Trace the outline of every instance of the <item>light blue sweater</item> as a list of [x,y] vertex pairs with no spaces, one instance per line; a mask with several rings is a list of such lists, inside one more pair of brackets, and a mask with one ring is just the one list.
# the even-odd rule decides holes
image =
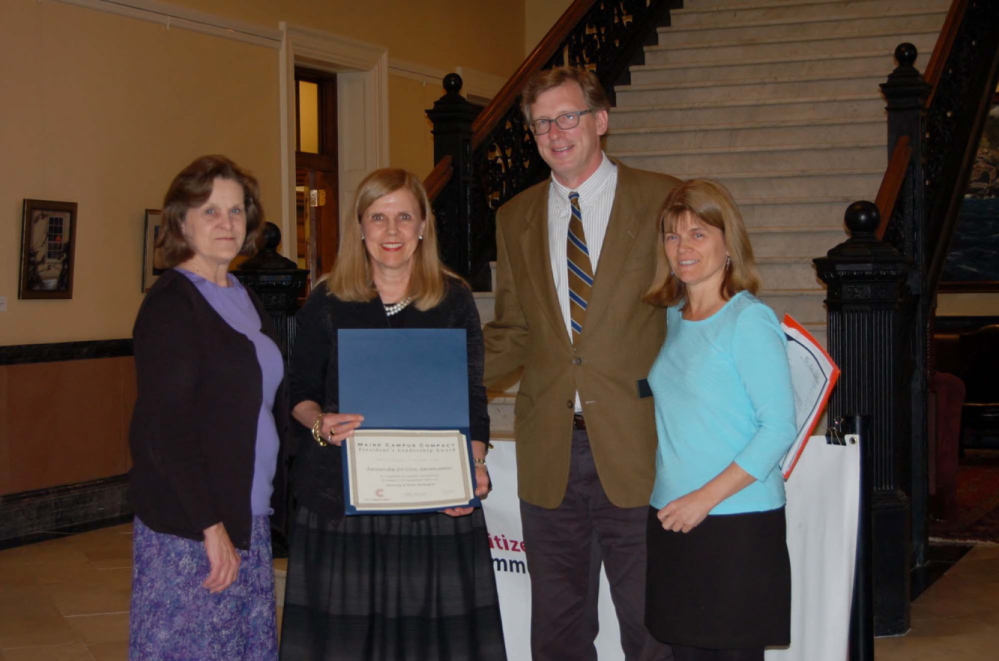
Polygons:
[[710,514],[729,514],[772,510],[785,504],[783,479],[777,464],[793,443],[796,432],[793,395],[786,352],[786,339],[773,311],[745,290],[732,297],[717,313],[702,321],[684,321],[678,306],[667,309],[667,338],[647,378],[654,394],[658,440],[656,480],[650,504],[657,509],[705,485],[734,461],[757,481],[717,505]]

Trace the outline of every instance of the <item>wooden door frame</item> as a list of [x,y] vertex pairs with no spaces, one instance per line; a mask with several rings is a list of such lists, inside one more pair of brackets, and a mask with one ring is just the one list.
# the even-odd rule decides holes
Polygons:
[[[337,74],[338,119],[338,159],[339,215],[341,224],[350,217],[349,207],[358,183],[371,170],[387,166],[389,162],[388,129],[388,53],[385,48],[328,33],[281,22],[282,44],[279,52],[281,120],[282,215],[280,226],[283,237],[293,237],[296,230],[295,223],[296,117],[295,66]],[[283,240],[280,252],[291,259],[297,258],[294,241]]]

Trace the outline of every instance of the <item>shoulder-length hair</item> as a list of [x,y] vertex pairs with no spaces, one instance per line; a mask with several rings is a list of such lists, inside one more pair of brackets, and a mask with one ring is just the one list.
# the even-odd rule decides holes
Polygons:
[[156,263],[161,268],[172,268],[194,257],[194,251],[183,234],[182,225],[188,211],[204,204],[211,195],[215,180],[219,178],[236,181],[243,189],[246,224],[246,235],[240,254],[248,255],[255,253],[264,219],[264,213],[259,198],[259,185],[257,179],[225,156],[210,155],[197,158],[180,172],[173,180],[164,198],[160,231],[155,244]]
[[446,276],[460,280],[459,276],[446,269],[439,258],[435,223],[430,203],[424,185],[414,173],[398,168],[386,168],[373,171],[360,183],[355,196],[354,209],[355,223],[345,223],[342,228],[336,263],[332,271],[323,278],[327,280],[329,293],[344,301],[367,302],[379,295],[373,281],[368,253],[361,238],[361,224],[364,214],[377,199],[400,190],[407,190],[416,200],[421,220],[426,221],[425,229],[414,254],[407,295],[413,297],[415,306],[422,311],[435,307],[446,297]]
[[686,285],[673,273],[665,252],[664,238],[675,231],[678,220],[686,212],[690,212],[703,222],[722,231],[726,248],[732,263],[725,269],[724,278],[720,287],[722,299],[727,300],[740,291],[746,290],[755,295],[760,289],[761,281],[756,267],[751,244],[741,214],[727,189],[715,181],[703,179],[686,181],[673,189],[664,201],[659,213],[656,269],[653,281],[643,298],[645,302],[660,306],[670,306],[678,304],[686,299]]

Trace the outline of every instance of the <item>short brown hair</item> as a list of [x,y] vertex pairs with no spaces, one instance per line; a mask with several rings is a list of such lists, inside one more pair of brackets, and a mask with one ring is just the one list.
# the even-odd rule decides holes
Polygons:
[[372,277],[368,253],[361,239],[361,224],[365,211],[378,199],[399,190],[407,190],[417,202],[421,219],[426,221],[425,229],[413,257],[413,263],[407,295],[413,297],[415,306],[422,311],[433,308],[444,299],[446,292],[445,276],[459,277],[444,268],[439,257],[434,218],[426,191],[420,179],[411,172],[396,168],[386,168],[373,171],[359,184],[355,197],[354,206],[355,223],[345,223],[342,228],[336,263],[331,273],[324,277],[328,282],[329,293],[344,301],[363,302],[372,300],[378,295]]
[[523,89],[521,99],[521,109],[525,119],[529,124],[532,120],[530,108],[541,94],[553,88],[558,87],[567,82],[576,82],[580,87],[589,109],[609,110],[611,105],[599,80],[595,74],[583,68],[563,66],[537,72],[529,78]]
[[752,247],[741,214],[727,189],[715,181],[703,179],[686,181],[673,189],[664,201],[659,213],[656,270],[652,284],[642,300],[653,305],[668,306],[676,305],[686,299],[686,285],[673,273],[666,255],[664,242],[666,235],[674,232],[679,218],[688,211],[705,223],[722,231],[727,251],[731,260],[730,268],[726,268],[720,292],[723,299],[727,300],[740,291],[746,290],[755,295],[760,290],[761,282],[755,263]]
[[197,158],[180,172],[173,180],[164,198],[160,228],[155,247],[157,267],[172,268],[190,259],[195,253],[184,236],[182,225],[188,211],[204,204],[211,195],[215,180],[219,178],[235,181],[243,188],[246,223],[246,235],[240,254],[252,254],[256,251],[258,239],[264,220],[264,212],[259,200],[259,185],[257,179],[225,156],[210,155]]

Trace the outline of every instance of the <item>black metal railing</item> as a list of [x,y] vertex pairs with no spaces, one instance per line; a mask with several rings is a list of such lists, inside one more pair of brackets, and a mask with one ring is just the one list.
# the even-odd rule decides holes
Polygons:
[[851,412],[871,414],[872,508],[874,536],[875,629],[878,634],[902,634],[909,626],[909,573],[926,563],[929,467],[928,386],[932,363],[930,351],[937,288],[984,121],[999,73],[999,2],[988,0],[955,0],[924,76],[913,66],[917,53],[913,44],[902,44],[895,51],[898,66],[881,87],[887,101],[889,166],[878,199],[882,209],[871,203],[856,203],[846,212],[851,238],[816,261],[819,276],[827,285],[829,352],[843,369],[843,376],[830,401],[829,417]]
[[576,0],[487,108],[480,109],[460,97],[461,78],[449,76],[445,84],[446,93],[428,113],[434,125],[435,159],[439,164],[430,178],[436,185],[431,191],[441,240],[442,258],[449,267],[471,280],[476,289],[490,289],[489,264],[495,257],[495,211],[508,200],[549,175],[549,168],[539,156],[517,101],[525,81],[537,71],[561,65],[586,67],[595,72],[612,101],[615,97],[615,86],[630,82],[629,66],[641,62],[644,46],[655,41],[656,28],[669,23],[669,8],[683,5],[679,0]]

